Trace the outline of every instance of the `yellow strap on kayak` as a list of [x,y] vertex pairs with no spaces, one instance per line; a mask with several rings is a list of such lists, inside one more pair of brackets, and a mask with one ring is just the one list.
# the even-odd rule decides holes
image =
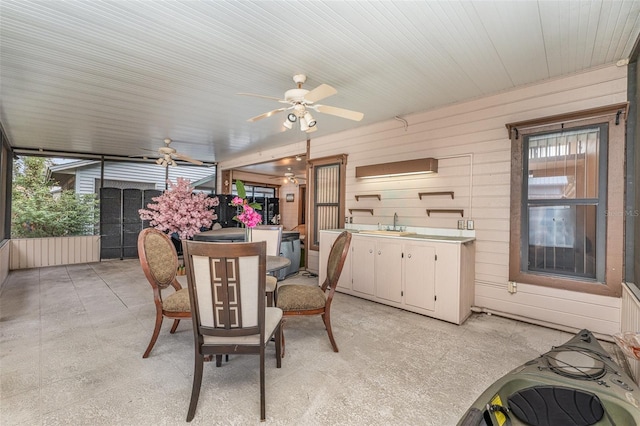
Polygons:
[[[502,412],[498,411],[493,411],[493,413],[497,422],[498,422],[498,426],[502,426],[506,423],[507,419],[505,415]],[[500,397],[497,393],[491,400],[490,405],[494,406],[496,405],[502,407],[503,405]]]

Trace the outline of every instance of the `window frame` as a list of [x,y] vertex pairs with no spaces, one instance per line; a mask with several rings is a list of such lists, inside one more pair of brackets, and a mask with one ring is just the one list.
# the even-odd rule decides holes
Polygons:
[[[592,294],[618,297],[621,293],[623,275],[624,195],[624,162],[626,103],[611,106],[523,122],[507,124],[511,140],[511,208],[509,262],[509,281]],[[604,124],[608,126],[606,163],[600,165],[599,172],[606,174],[607,186],[604,193],[600,192],[606,199],[603,215],[600,210],[596,221],[601,221],[604,228],[602,239],[605,246],[603,258],[598,260],[604,262],[604,268],[595,280],[582,277],[539,272],[523,271],[523,263],[527,262],[527,252],[523,250],[523,244],[528,243],[528,236],[522,236],[528,230],[526,209],[527,203],[524,187],[528,153],[525,149],[524,137],[585,127],[591,127]]]
[[[600,123],[591,125],[571,127],[564,127],[558,130],[539,132],[525,133],[522,138],[522,161],[523,165],[522,169],[521,206],[521,262],[520,269],[529,273],[536,274],[557,275],[550,272],[538,271],[529,268],[529,209],[530,205],[541,206],[559,206],[563,205],[578,206],[596,205],[596,269],[595,278],[583,277],[577,275],[556,273],[558,275],[572,279],[593,282],[604,282],[606,247],[606,222],[605,218],[606,212],[607,176],[608,129],[608,123]],[[598,196],[589,198],[576,198],[570,199],[556,198],[530,199],[529,194],[529,181],[523,177],[529,171],[529,140],[533,137],[558,134],[568,130],[572,131],[597,128],[600,130],[598,168],[597,172],[598,186]]]

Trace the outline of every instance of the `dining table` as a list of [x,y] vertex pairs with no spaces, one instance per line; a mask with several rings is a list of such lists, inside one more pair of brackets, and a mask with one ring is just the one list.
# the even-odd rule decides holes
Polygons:
[[266,266],[267,272],[275,272],[279,270],[287,267],[291,264],[291,260],[286,257],[282,256],[266,255]]

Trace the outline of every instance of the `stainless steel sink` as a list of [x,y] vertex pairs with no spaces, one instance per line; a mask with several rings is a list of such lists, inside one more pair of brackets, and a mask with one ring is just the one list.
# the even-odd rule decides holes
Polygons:
[[405,231],[393,230],[364,230],[358,232],[361,234],[384,235],[397,236],[403,236],[417,234],[414,232]]

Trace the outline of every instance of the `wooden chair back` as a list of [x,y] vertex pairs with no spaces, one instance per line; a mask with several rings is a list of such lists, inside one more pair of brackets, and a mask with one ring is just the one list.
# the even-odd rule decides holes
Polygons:
[[148,280],[152,287],[157,288],[164,289],[173,284],[176,277],[178,265],[178,256],[174,245],[168,236],[155,228],[146,228],[138,235],[138,253],[141,266]]
[[187,271],[196,341],[204,343],[204,336],[231,337],[264,334],[265,289],[266,269],[266,242],[248,243],[215,243],[190,241],[185,245],[189,248],[185,253],[185,262]]
[[194,378],[191,399],[186,421],[191,421],[194,417],[201,387],[204,357],[216,354],[216,365],[221,365],[222,355],[239,354],[257,354],[260,358],[260,394],[261,420],[265,420],[265,349],[271,338],[275,339],[277,368],[281,367],[281,337],[282,310],[274,307],[266,307],[265,296],[267,242],[262,241],[243,243],[220,243],[189,241],[183,241],[183,247],[192,315],[195,349],[195,359]]

